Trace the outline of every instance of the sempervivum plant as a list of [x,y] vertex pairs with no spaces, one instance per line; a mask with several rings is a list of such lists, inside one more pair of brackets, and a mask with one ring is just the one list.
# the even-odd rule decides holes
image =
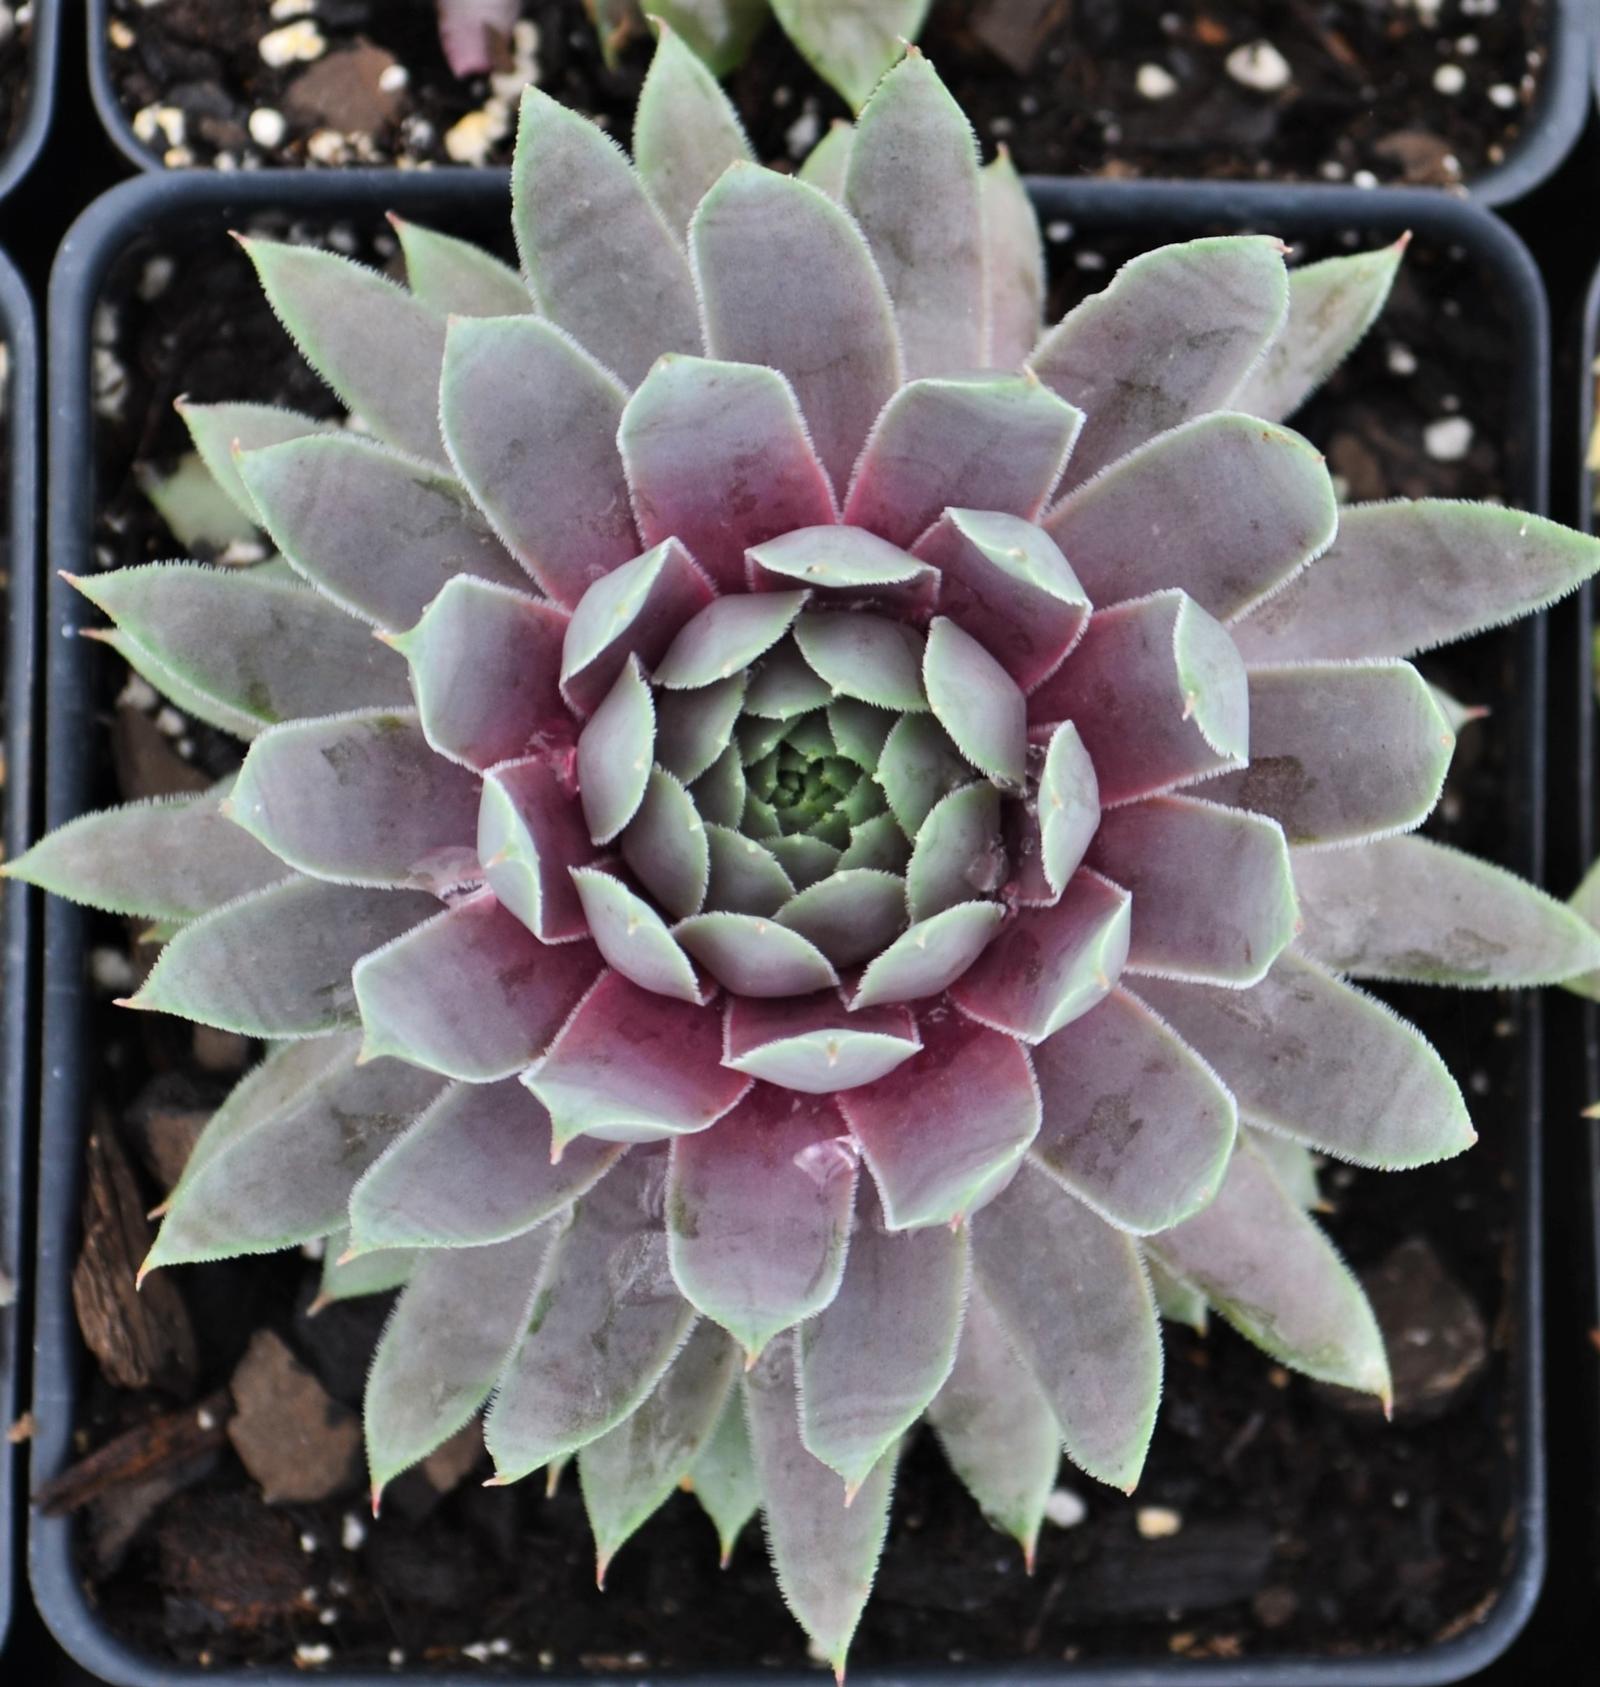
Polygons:
[[1031,1550],[1060,1454],[1120,1489],[1138,1480],[1161,1388],[1158,1314],[1220,1314],[1285,1365],[1387,1397],[1384,1349],[1360,1290],[1312,1219],[1311,1149],[1374,1168],[1421,1166],[1474,1140],[1461,1094],[1428,1044],[1347,977],[1497,986],[1559,979],[1600,965],[1600,941],[1578,917],[1499,869],[1410,835],[1435,804],[1451,754],[1453,708],[1405,659],[1549,602],[1596,567],[1595,543],[1506,509],[1424,501],[1338,511],[1321,456],[1278,422],[1361,335],[1386,293],[1401,247],[1288,270],[1275,239],[1211,238],[1149,252],[1041,337],[1042,253],[1030,206],[1005,158],[981,169],[972,134],[925,59],[909,53],[805,181],[758,168],[707,68],[668,36],[643,93],[632,165],[597,129],[534,91],[525,96],[512,189],[521,276],[455,239],[399,224],[410,289],[319,250],[246,240],[272,305],[363,432],[240,403],[185,408],[199,453],[282,555],[252,569],[157,564],[76,582],[116,625],[101,636],[183,708],[251,742],[235,779],[209,796],[89,815],[42,842],[12,870],[55,891],[160,923],[167,947],[133,1003],[269,1039],[273,1048],[211,1121],[174,1193],[146,1268],[328,1240],[330,1296],[404,1286],[371,1371],[365,1422],[375,1492],[481,1411],[499,1482],[576,1461],[602,1564],[686,1480],[730,1545],[757,1505],[789,1604],[841,1668],[884,1538],[897,1447],[925,1412],[982,1510]]

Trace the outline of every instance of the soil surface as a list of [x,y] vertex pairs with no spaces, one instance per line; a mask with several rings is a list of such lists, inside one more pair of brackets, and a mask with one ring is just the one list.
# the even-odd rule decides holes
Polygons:
[[[95,1110],[75,1298],[90,1347],[76,1440],[86,1459],[52,1497],[78,1514],[81,1571],[110,1627],[159,1660],[349,1666],[496,1660],[552,1672],[808,1666],[803,1638],[784,1610],[753,1525],[722,1572],[712,1530],[691,1499],[677,1495],[619,1556],[601,1596],[575,1481],[547,1500],[534,1482],[486,1491],[480,1449],[465,1442],[395,1484],[375,1525],[347,1457],[349,1424],[388,1297],[345,1303],[307,1319],[319,1267],[298,1254],[159,1273],[135,1301],[127,1282],[149,1238],[142,1211],[168,1188],[188,1141],[252,1053],[242,1040],[110,1006],[149,961],[123,921],[95,926]],[[1416,1648],[1472,1625],[1502,1585],[1512,1527],[1511,1251],[1522,1090],[1523,1008],[1505,995],[1399,990],[1389,995],[1437,1044],[1463,1082],[1483,1140],[1464,1158],[1424,1172],[1389,1176],[1329,1168],[1330,1232],[1355,1268],[1374,1274],[1392,1341],[1441,1355],[1395,1424],[1278,1369],[1223,1328],[1206,1339],[1168,1325],[1166,1386],[1149,1468],[1134,1500],[1101,1488],[1064,1465],[1056,1510],[1071,1526],[1047,1526],[1031,1581],[1013,1545],[987,1527],[924,1436],[903,1461],[883,1571],[852,1656],[861,1665],[1175,1654],[1217,1657]],[[124,263],[97,318],[101,561],[107,567],[173,556],[178,549],[136,487],[138,467],[168,461],[183,443],[171,398],[247,398],[331,411],[261,302],[247,263],[221,235],[175,262],[151,246]],[[1510,336],[1503,306],[1461,254],[1415,242],[1382,325],[1299,419],[1356,495],[1506,496]],[[1464,732],[1434,834],[1495,860],[1514,860],[1523,644],[1504,632],[1478,639],[1425,666],[1455,697],[1496,711]],[[105,720],[97,803],[202,785],[237,761],[237,746],[168,708],[110,659],[94,669]],[[1130,251],[1053,227],[1054,308],[1097,288]],[[305,1476],[310,1448],[326,1461],[328,1497],[265,1503],[261,1487]],[[382,259],[393,248],[385,233],[339,226],[320,232],[342,248]],[[1402,1244],[1429,1269],[1379,1269]],[[276,1410],[282,1441],[261,1432]]]
[[31,34],[30,8],[16,5],[9,0],[0,0],[0,152],[4,151],[20,126],[26,110],[31,64],[29,49]]
[[[1118,0],[936,0],[922,41],[986,143],[1007,142],[1024,171],[1117,176],[1266,177],[1461,186],[1504,158],[1535,101],[1546,56],[1552,0],[1424,0],[1394,5],[1365,0],[1184,0],[1134,5]],[[169,164],[505,163],[511,150],[516,90],[528,79],[626,137],[650,45],[640,36],[612,70],[604,66],[581,0],[527,0],[494,76],[459,80],[448,71],[436,37],[432,0],[309,0],[299,9],[259,0],[113,0],[107,50],[118,95],[145,143]],[[728,84],[760,156],[770,161],[801,159],[844,106],[772,26]]]

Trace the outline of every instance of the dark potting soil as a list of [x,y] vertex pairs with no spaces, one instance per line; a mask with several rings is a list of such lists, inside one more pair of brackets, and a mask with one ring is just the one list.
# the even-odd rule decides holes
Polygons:
[[0,0],[0,152],[4,151],[18,128],[26,110],[30,67],[31,17],[10,0]]
[[[61,1494],[81,1501],[81,1571],[108,1625],[156,1658],[225,1663],[439,1664],[469,1657],[551,1672],[805,1666],[805,1641],[784,1610],[753,1524],[721,1572],[712,1530],[690,1498],[677,1495],[620,1554],[600,1595],[575,1480],[546,1499],[535,1482],[486,1491],[481,1453],[393,1485],[378,1523],[366,1518],[359,1476],[321,1502],[268,1505],[226,1440],[227,1388],[247,1344],[271,1331],[316,1374],[331,1400],[283,1426],[279,1459],[303,1467],[305,1446],[343,1434],[389,1297],[345,1303],[306,1319],[319,1267],[297,1254],[158,1273],[135,1303],[127,1281],[149,1238],[141,1213],[173,1176],[175,1150],[250,1057],[242,1041],[108,1005],[149,961],[120,921],[94,927],[96,1111],[77,1305],[92,1348],[76,1442],[90,1459]],[[1484,1335],[1488,1361],[1471,1380],[1451,1379],[1433,1417],[1393,1425],[1277,1368],[1222,1327],[1205,1339],[1168,1325],[1166,1389],[1148,1470],[1134,1500],[1101,1488],[1064,1465],[1058,1505],[1076,1524],[1046,1527],[1031,1581],[1013,1544],[988,1528],[923,1435],[904,1458],[880,1581],[852,1656],[859,1665],[1168,1654],[1219,1656],[1410,1649],[1469,1627],[1492,1602],[1508,1557],[1513,1421],[1508,1329],[1523,1010],[1514,996],[1399,991],[1391,999],[1432,1037],[1463,1082],[1483,1140],[1458,1161],[1405,1176],[1328,1169],[1329,1231],[1356,1268],[1369,1272],[1406,1241],[1430,1246],[1448,1283],[1423,1301],[1414,1270],[1385,1316],[1396,1351],[1429,1337]],[[221,237],[175,260],[150,248],[123,264],[98,315],[99,560],[108,567],[174,556],[178,549],[137,488],[137,467],[168,462],[184,446],[171,399],[241,397],[332,410],[261,303],[247,264]],[[1509,344],[1504,308],[1461,255],[1415,243],[1381,327],[1299,419],[1357,495],[1505,496]],[[1509,858],[1519,675],[1516,634],[1495,634],[1425,665],[1454,696],[1498,711],[1464,732],[1434,834],[1496,860]],[[203,785],[235,762],[238,747],[169,710],[107,659],[96,670],[104,721],[98,801]],[[1052,227],[1056,310],[1099,285],[1129,252]],[[388,238],[346,228],[323,231],[346,249],[383,256]]]
[[[937,0],[922,40],[988,146],[1005,140],[1024,171],[1117,176],[1264,177],[1460,185],[1503,159],[1533,104],[1547,52],[1550,0],[1445,0],[1405,7],[1353,0],[1155,0]],[[599,117],[625,139],[650,48],[641,35],[613,71],[604,66],[581,0],[523,0],[520,32],[503,50],[499,77],[459,80],[450,73],[437,41],[432,0],[309,0],[301,16],[261,0],[113,0],[108,49],[117,94],[148,145],[170,164],[505,163],[510,153],[517,86],[530,77],[564,103]],[[729,84],[760,157],[800,159],[844,106],[772,26]]]

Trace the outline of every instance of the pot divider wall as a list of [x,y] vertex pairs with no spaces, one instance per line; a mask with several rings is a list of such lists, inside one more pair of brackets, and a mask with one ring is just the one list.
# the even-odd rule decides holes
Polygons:
[[[501,220],[508,185],[503,172],[358,173],[150,174],[111,191],[82,215],[63,244],[51,283],[50,574],[46,684],[49,736],[44,823],[53,827],[90,807],[96,724],[93,677],[100,647],[68,635],[94,614],[53,572],[94,569],[94,422],[91,401],[91,315],[115,260],[148,237],[214,239],[265,211],[283,211],[306,223],[338,217],[373,224],[385,209],[475,235]],[[1267,1656],[1237,1662],[1125,1657],[1025,1664],[1025,1679],[1074,1687],[1128,1686],[1185,1679],[1243,1687],[1392,1687],[1461,1680],[1504,1651],[1526,1620],[1543,1578],[1545,1553],[1538,1232],[1541,1009],[1535,997],[1522,1010],[1506,1117],[1492,1120],[1516,1182],[1512,1279],[1504,1290],[1513,1372],[1505,1387],[1513,1444],[1506,1460],[1506,1552],[1495,1599],[1473,1627],[1419,1651],[1348,1658]],[[1354,228],[1370,243],[1410,230],[1434,246],[1463,248],[1483,286],[1507,301],[1513,344],[1508,428],[1508,492],[1530,510],[1543,508],[1547,449],[1547,317],[1537,272],[1517,237],[1486,213],[1437,193],[1192,184],[1113,184],[1040,180],[1031,183],[1044,223],[1067,222],[1085,238],[1163,240],[1244,228],[1326,240]],[[71,1461],[87,1361],[74,1318],[70,1280],[78,1245],[83,1149],[91,1100],[84,1031],[88,1003],[87,924],[83,911],[52,898],[44,910],[40,1213],[36,1294],[34,1481],[52,1479]],[[39,1608],[67,1652],[106,1682],[132,1687],[201,1679],[244,1687],[300,1687],[306,1676],[287,1661],[269,1668],[189,1670],[132,1650],[90,1604],[76,1563],[72,1520],[33,1513],[30,1535],[31,1580]],[[1514,748],[1504,804],[1514,848],[1504,864],[1537,878],[1541,862],[1544,773],[1545,625],[1537,618],[1506,638],[1515,684],[1494,726]],[[881,1672],[862,1664],[851,1682],[885,1687],[912,1674],[944,1682],[997,1678],[1001,1665]],[[451,1687],[482,1679],[470,1668],[416,1677]],[[340,1671],[337,1660],[318,1679],[343,1687],[371,1678]],[[702,1673],[700,1687],[735,1677]],[[561,1681],[534,1669],[530,1679]]]
[[[5,347],[9,369],[0,396],[0,465],[4,465],[9,583],[5,595],[7,638],[4,660],[4,852],[12,858],[25,847],[32,829],[33,709],[36,669],[38,546],[38,348],[32,303],[11,261],[0,252],[0,343]],[[13,1291],[12,1305],[0,1309],[0,1424],[10,1426],[21,1414],[22,1311],[31,1276],[23,1259],[23,1209],[29,1178],[25,1139],[28,1107],[32,1097],[33,895],[21,882],[7,882],[0,891],[0,941],[4,957],[4,984],[0,996],[0,1269]],[[0,1649],[8,1631],[21,1535],[23,1447],[0,1441]]]
[[[9,147],[0,153],[0,200],[4,199],[31,168],[44,145],[54,117],[60,42],[60,0],[32,0],[32,27],[29,78],[25,116]],[[0,210],[0,231],[4,230],[4,213]]]

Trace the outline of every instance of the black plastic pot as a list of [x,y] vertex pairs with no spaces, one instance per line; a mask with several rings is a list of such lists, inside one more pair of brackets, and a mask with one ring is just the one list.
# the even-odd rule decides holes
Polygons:
[[[1546,179],[1567,155],[1585,125],[1590,103],[1590,60],[1596,19],[1592,0],[1546,0],[1553,13],[1549,52],[1536,105],[1505,160],[1465,184],[1471,196],[1484,204],[1498,206],[1518,200]],[[154,171],[165,169],[160,157],[134,134],[130,116],[120,102],[111,72],[106,33],[111,0],[88,0],[90,81],[95,104],[111,140],[138,169]]]
[[[46,825],[61,824],[89,805],[95,724],[93,672],[101,647],[68,635],[94,614],[54,571],[92,571],[95,492],[90,319],[114,261],[149,238],[216,240],[261,212],[284,211],[305,222],[339,218],[374,223],[386,208],[473,235],[504,225],[505,173],[379,172],[148,175],[110,191],[78,220],[62,246],[50,287],[50,594],[48,611]],[[854,1683],[1005,1678],[1073,1687],[1129,1687],[1187,1679],[1243,1687],[1412,1687],[1467,1678],[1501,1653],[1522,1628],[1542,1584],[1546,1552],[1539,1255],[1542,1017],[1536,999],[1523,1009],[1510,1099],[1493,1125],[1515,1183],[1515,1241],[1505,1302],[1512,1358],[1505,1408],[1513,1443],[1506,1465],[1505,1562],[1492,1605],[1468,1631],[1416,1652],[1355,1658],[1275,1657],[1246,1662],[1116,1659],[1026,1668],[852,1673]],[[1537,271],[1517,237],[1486,212],[1435,192],[1039,181],[1032,184],[1044,223],[1071,222],[1084,237],[1165,239],[1248,227],[1298,238],[1330,238],[1351,228],[1374,240],[1413,230],[1431,247],[1464,250],[1484,290],[1505,301],[1512,324],[1512,383],[1506,428],[1510,495],[1528,509],[1543,507],[1547,464],[1548,316]],[[36,1280],[34,1480],[54,1478],[71,1459],[86,1361],[73,1313],[69,1279],[77,1246],[83,1149],[91,1100],[84,1034],[88,995],[85,915],[54,899],[44,910],[40,1213]],[[133,1687],[204,1678],[247,1687],[299,1687],[305,1676],[295,1668],[190,1671],[132,1652],[91,1607],[76,1569],[72,1521],[33,1514],[30,1536],[31,1577],[38,1608],[68,1653],[107,1682]],[[1541,862],[1547,634],[1535,619],[1505,646],[1516,677],[1496,726],[1514,747],[1503,805],[1515,849],[1508,865],[1537,877]],[[425,1676],[448,1687],[482,1680],[474,1670]],[[347,1687],[368,1678],[333,1671],[318,1678]]]
[[[0,156],[0,200],[4,199],[31,168],[45,143],[54,116],[60,41],[60,0],[34,0],[30,58],[30,77],[25,117],[11,145]],[[4,213],[0,211],[0,230],[4,225]]]
[[[14,856],[28,842],[31,826],[37,622],[39,452],[39,359],[33,305],[18,273],[0,252],[0,337],[9,357],[0,456],[6,467],[10,585],[6,595],[7,629],[4,694],[6,758],[4,834],[7,856]],[[28,1162],[25,1140],[28,1107],[32,1096],[33,896],[23,884],[8,881],[0,905],[0,938],[4,959],[4,984],[0,999],[0,1268],[18,1292],[14,1306],[0,1312],[0,1422],[10,1425],[21,1411],[22,1310],[24,1303],[23,1214]],[[0,1649],[8,1631],[21,1521],[22,1449],[0,1442]]]

